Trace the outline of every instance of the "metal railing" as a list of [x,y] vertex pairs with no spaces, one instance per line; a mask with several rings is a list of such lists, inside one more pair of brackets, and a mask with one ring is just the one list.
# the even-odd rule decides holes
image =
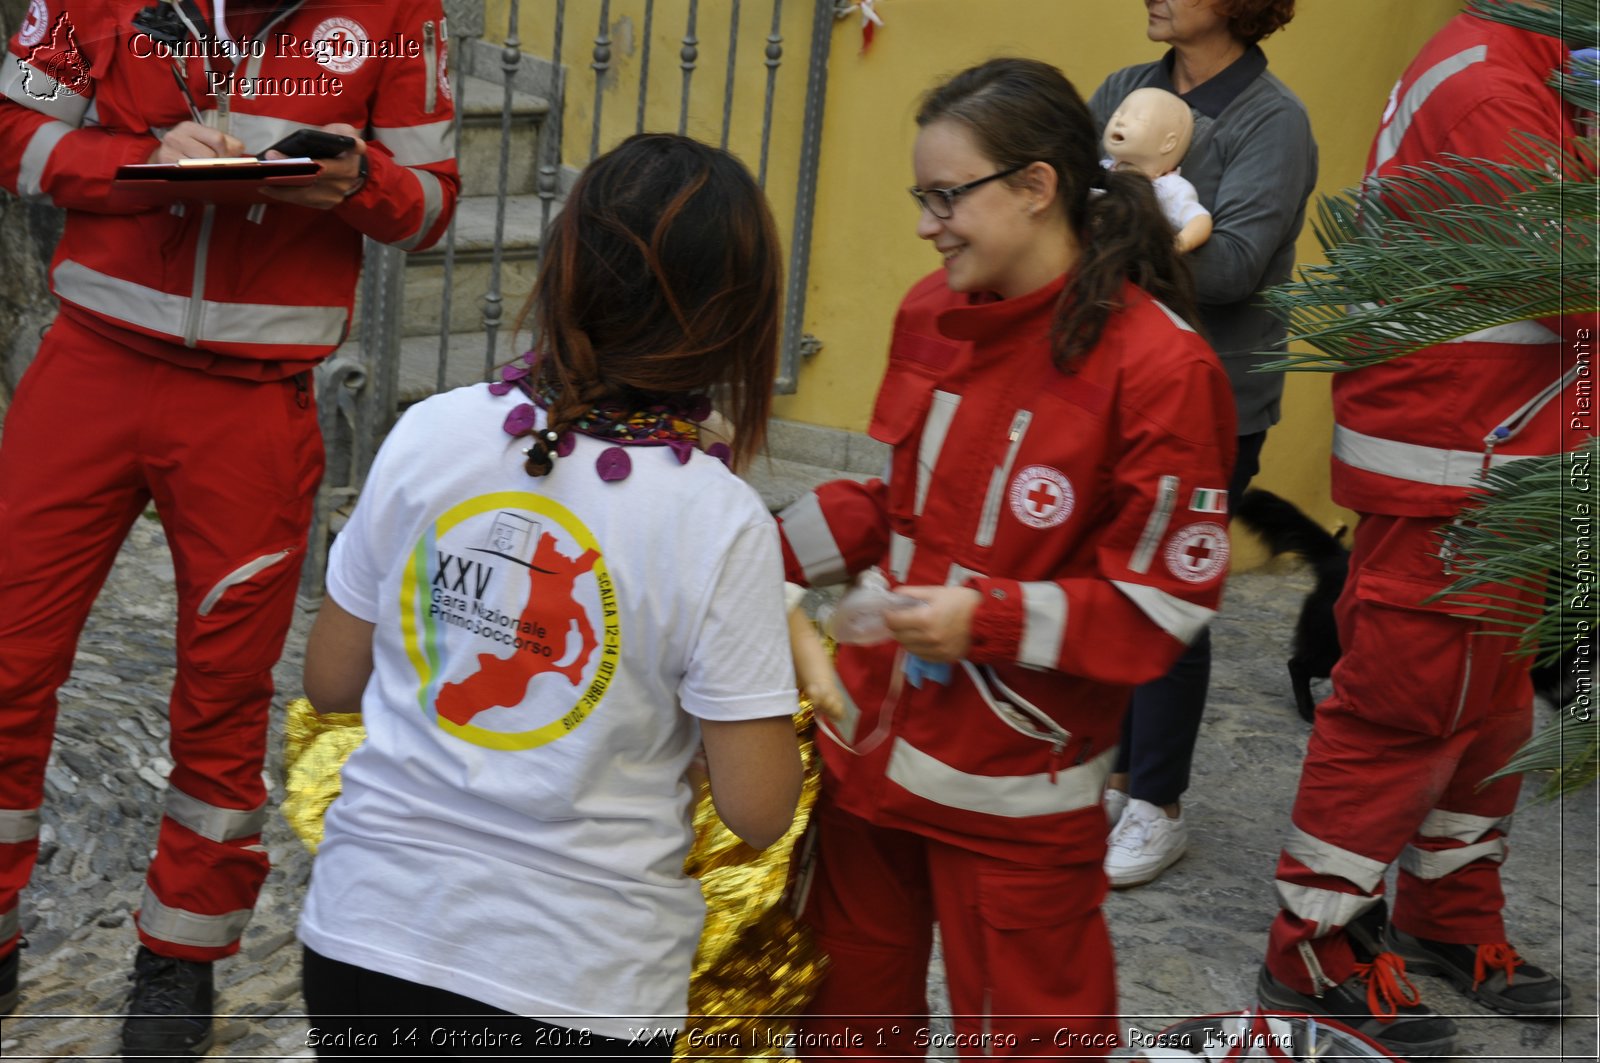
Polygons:
[[[458,232],[465,200],[438,248],[413,258],[441,271],[436,358],[428,391],[464,382],[451,354],[481,341],[483,377],[512,354],[503,343],[507,254],[532,252],[532,266],[562,195],[580,169],[608,143],[650,128],[672,128],[742,154],[767,192],[774,147],[794,161],[794,184],[781,190],[792,206],[778,392],[794,393],[800,361],[821,347],[803,328],[831,25],[847,5],[825,0],[703,0],[727,14],[721,93],[702,87],[702,0],[508,0],[502,41],[489,41],[483,0],[447,0],[457,156],[461,157],[465,121],[484,122],[485,115],[466,116],[466,75],[500,82],[499,141],[486,275],[478,299],[483,310],[471,341],[452,327],[452,308],[463,289]],[[419,303],[406,294],[407,255],[368,240],[360,299],[358,356],[347,346],[318,369],[318,397],[329,464],[317,502],[301,589],[303,598],[320,597],[328,543],[358,493],[379,444],[396,417],[402,400],[401,365],[419,358],[420,344],[406,342],[406,313]],[[597,28],[585,59],[592,83],[580,85],[581,49],[568,39],[569,16],[578,9],[593,9]],[[569,165],[568,114],[589,105],[587,144],[578,144],[581,163]],[[513,192],[512,172],[532,135],[534,179],[529,193]],[[655,56],[660,27],[682,24],[675,69]],[[549,59],[523,53],[524,11],[542,39],[548,26]],[[527,99],[538,96],[550,104],[533,132],[521,118]],[[788,61],[791,35],[807,34],[805,67]],[[612,36],[623,22],[643,27],[624,50]],[[624,79],[638,81],[628,115],[618,116]],[[740,35],[753,16],[769,29],[764,39]],[[760,87],[758,106],[750,106],[737,90],[753,84]],[[514,202],[532,195],[538,208],[511,216]],[[740,60],[764,68],[764,74],[740,79]],[[473,260],[484,260],[480,233]]]

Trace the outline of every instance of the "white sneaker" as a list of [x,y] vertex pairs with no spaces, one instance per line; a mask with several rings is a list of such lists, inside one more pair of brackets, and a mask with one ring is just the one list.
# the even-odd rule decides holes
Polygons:
[[1187,847],[1187,829],[1181,811],[1177,818],[1169,818],[1158,805],[1138,799],[1131,799],[1119,822],[1108,838],[1108,849],[1104,867],[1112,888],[1126,888],[1151,882],[1185,854]]
[[1130,799],[1127,791],[1108,788],[1103,793],[1103,803],[1107,819],[1108,829],[1113,831],[1122,818]]

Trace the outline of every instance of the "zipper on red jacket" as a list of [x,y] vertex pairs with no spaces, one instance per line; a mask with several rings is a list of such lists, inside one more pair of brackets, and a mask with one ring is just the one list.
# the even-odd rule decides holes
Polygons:
[[424,113],[434,114],[437,106],[438,82],[438,55],[435,22],[427,19],[422,26],[423,46],[426,80]]

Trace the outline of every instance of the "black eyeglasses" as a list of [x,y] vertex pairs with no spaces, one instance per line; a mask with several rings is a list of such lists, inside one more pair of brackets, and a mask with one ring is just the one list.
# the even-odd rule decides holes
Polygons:
[[945,220],[952,218],[957,198],[986,183],[1009,176],[1023,169],[1030,164],[1024,163],[979,179],[949,188],[935,188],[925,189],[913,186],[908,190],[921,209],[926,209],[938,219]]

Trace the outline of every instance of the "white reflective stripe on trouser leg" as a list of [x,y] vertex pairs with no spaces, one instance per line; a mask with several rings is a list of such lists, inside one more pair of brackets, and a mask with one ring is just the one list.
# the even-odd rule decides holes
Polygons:
[[137,920],[140,931],[161,941],[198,948],[225,948],[239,939],[252,917],[252,909],[242,909],[217,915],[205,915],[165,906],[146,885]]
[[804,496],[782,511],[783,533],[810,586],[823,586],[843,581],[848,574],[845,561],[823,513],[819,498],[813,493]]
[[20,904],[13,906],[11,910],[0,914],[0,942],[7,941],[20,934]]
[[1421,879],[1436,880],[1459,870],[1479,859],[1488,859],[1498,863],[1503,862],[1506,854],[1506,844],[1503,836],[1461,847],[1434,851],[1420,849],[1409,845],[1402,851],[1399,861],[1401,869]]
[[1447,838],[1464,843],[1476,842],[1491,830],[1503,827],[1504,821],[1502,817],[1492,817],[1449,811],[1436,808],[1429,813],[1417,831],[1418,836],[1434,838]]
[[1378,902],[1379,897],[1310,887],[1278,880],[1275,884],[1281,906],[1290,913],[1316,925],[1315,937],[1323,937],[1347,925]]
[[1316,874],[1335,876],[1350,882],[1364,892],[1371,893],[1381,880],[1387,867],[1384,863],[1341,848],[1313,836],[1298,828],[1293,828],[1283,846],[1284,852]]
[[284,549],[254,559],[224,576],[209,590],[198,607],[198,615],[203,616],[208,615],[228,589],[234,586],[247,581],[262,571],[275,565],[287,558],[294,552],[289,549]]
[[229,809],[210,804],[169,785],[164,801],[164,814],[191,831],[214,842],[220,843],[260,834],[267,819],[265,802],[253,809],[247,810]]
[[1113,748],[1083,764],[1054,773],[1020,776],[988,776],[965,773],[910,745],[903,739],[896,739],[886,772],[889,779],[913,794],[940,805],[1007,818],[1021,818],[1070,812],[1098,805],[1115,752]]
[[29,841],[37,837],[40,824],[40,809],[35,808],[18,810],[0,810],[0,844],[15,844]]

